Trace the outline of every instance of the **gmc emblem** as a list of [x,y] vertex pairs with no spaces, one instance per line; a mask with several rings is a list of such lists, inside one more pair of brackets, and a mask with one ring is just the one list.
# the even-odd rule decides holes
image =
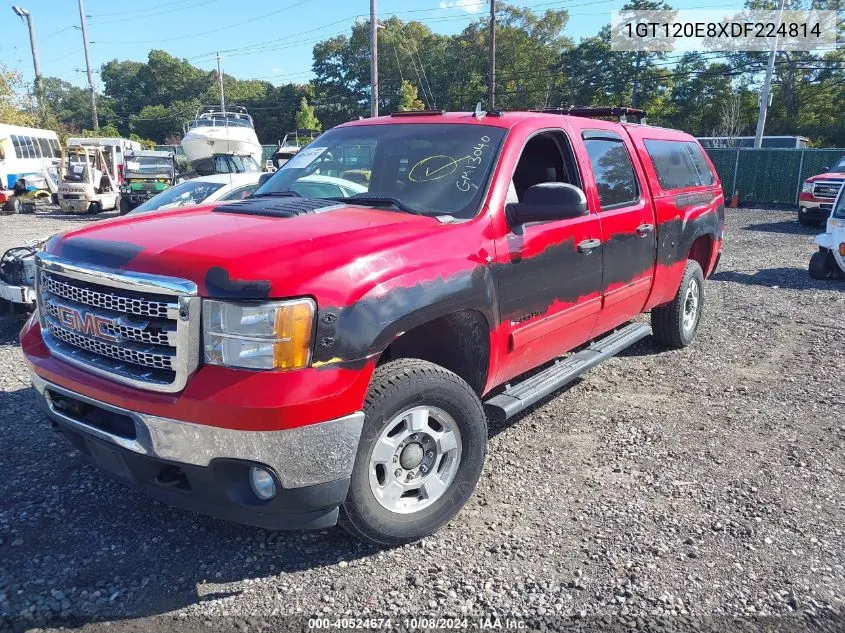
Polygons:
[[92,313],[83,313],[75,309],[64,306],[57,306],[57,311],[60,322],[64,327],[95,338],[115,343],[119,341],[113,333],[115,326],[115,321],[106,317],[99,316]]

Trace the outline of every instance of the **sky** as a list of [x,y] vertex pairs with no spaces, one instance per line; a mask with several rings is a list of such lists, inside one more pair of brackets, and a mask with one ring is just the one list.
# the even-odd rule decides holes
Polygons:
[[[315,43],[335,35],[349,33],[354,20],[369,18],[369,0],[151,0],[131,2],[127,0],[85,0],[92,70],[113,59],[145,61],[149,50],[157,47],[209,71],[216,66],[215,51],[221,52],[224,73],[243,79],[262,79],[277,85],[290,82],[305,83],[311,78],[312,50]],[[77,0],[14,0],[20,6],[29,10],[34,18],[42,75],[58,77],[77,85],[86,86],[85,64]],[[439,34],[459,33],[467,24],[488,12],[489,0],[377,0],[380,18],[396,15],[406,21],[422,21]],[[565,34],[576,40],[593,35],[610,20],[610,11],[621,7],[625,0],[517,0],[510,3],[540,11],[568,8],[571,17]],[[26,24],[12,12],[12,1],[0,13],[4,27],[0,47],[0,64],[23,73],[24,80],[31,83],[34,73]],[[699,8],[700,0],[676,0],[670,3],[677,8]],[[95,73],[95,85],[102,88]],[[742,6],[742,0],[736,0],[736,7]],[[721,0],[720,7],[732,0]]]

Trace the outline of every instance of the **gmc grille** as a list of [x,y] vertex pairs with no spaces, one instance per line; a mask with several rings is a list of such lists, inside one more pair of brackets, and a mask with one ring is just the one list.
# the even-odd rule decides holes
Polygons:
[[191,282],[170,278],[77,267],[46,253],[38,256],[37,297],[43,339],[55,356],[96,374],[140,388],[171,392],[181,390],[198,364],[200,301]]
[[826,198],[835,199],[838,194],[842,184],[841,182],[831,181],[819,182],[814,183],[813,192],[813,196],[817,198]]

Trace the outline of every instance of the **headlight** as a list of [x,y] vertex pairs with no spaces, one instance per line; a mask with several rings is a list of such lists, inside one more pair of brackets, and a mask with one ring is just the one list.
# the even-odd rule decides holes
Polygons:
[[813,183],[811,182],[804,182],[802,186],[802,193],[812,193],[813,191]]
[[316,309],[315,302],[311,298],[261,303],[241,303],[212,300],[203,300],[203,320],[205,360],[210,364],[260,370],[291,370],[306,367],[310,362],[314,316]]
[[131,192],[131,188],[130,186],[122,185],[120,188],[120,193],[123,194],[130,194]]

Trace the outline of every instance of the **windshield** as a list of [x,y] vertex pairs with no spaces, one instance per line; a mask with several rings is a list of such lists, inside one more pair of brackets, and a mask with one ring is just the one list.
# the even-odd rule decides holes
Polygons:
[[244,116],[226,116],[216,115],[212,117],[200,118],[193,121],[191,127],[195,128],[200,127],[218,126],[221,127],[252,127],[252,124],[248,117]]
[[845,155],[837,161],[834,165],[830,170],[832,172],[845,172]]
[[[506,131],[498,127],[473,124],[437,124],[362,125],[330,130],[299,152],[253,194],[258,197],[293,192],[312,198],[343,197],[366,200],[374,206],[402,209],[427,215],[450,215],[457,218],[472,218],[478,211]],[[313,176],[328,177],[333,184],[349,191],[348,195],[324,195],[334,187],[316,187]]]
[[223,183],[190,180],[179,184],[155,196],[137,207],[132,213],[167,209],[184,206],[199,204],[222,187]]
[[126,158],[125,171],[130,172],[152,173],[163,172],[172,172],[174,168],[173,163],[166,158],[162,157],[148,156],[135,156]]

